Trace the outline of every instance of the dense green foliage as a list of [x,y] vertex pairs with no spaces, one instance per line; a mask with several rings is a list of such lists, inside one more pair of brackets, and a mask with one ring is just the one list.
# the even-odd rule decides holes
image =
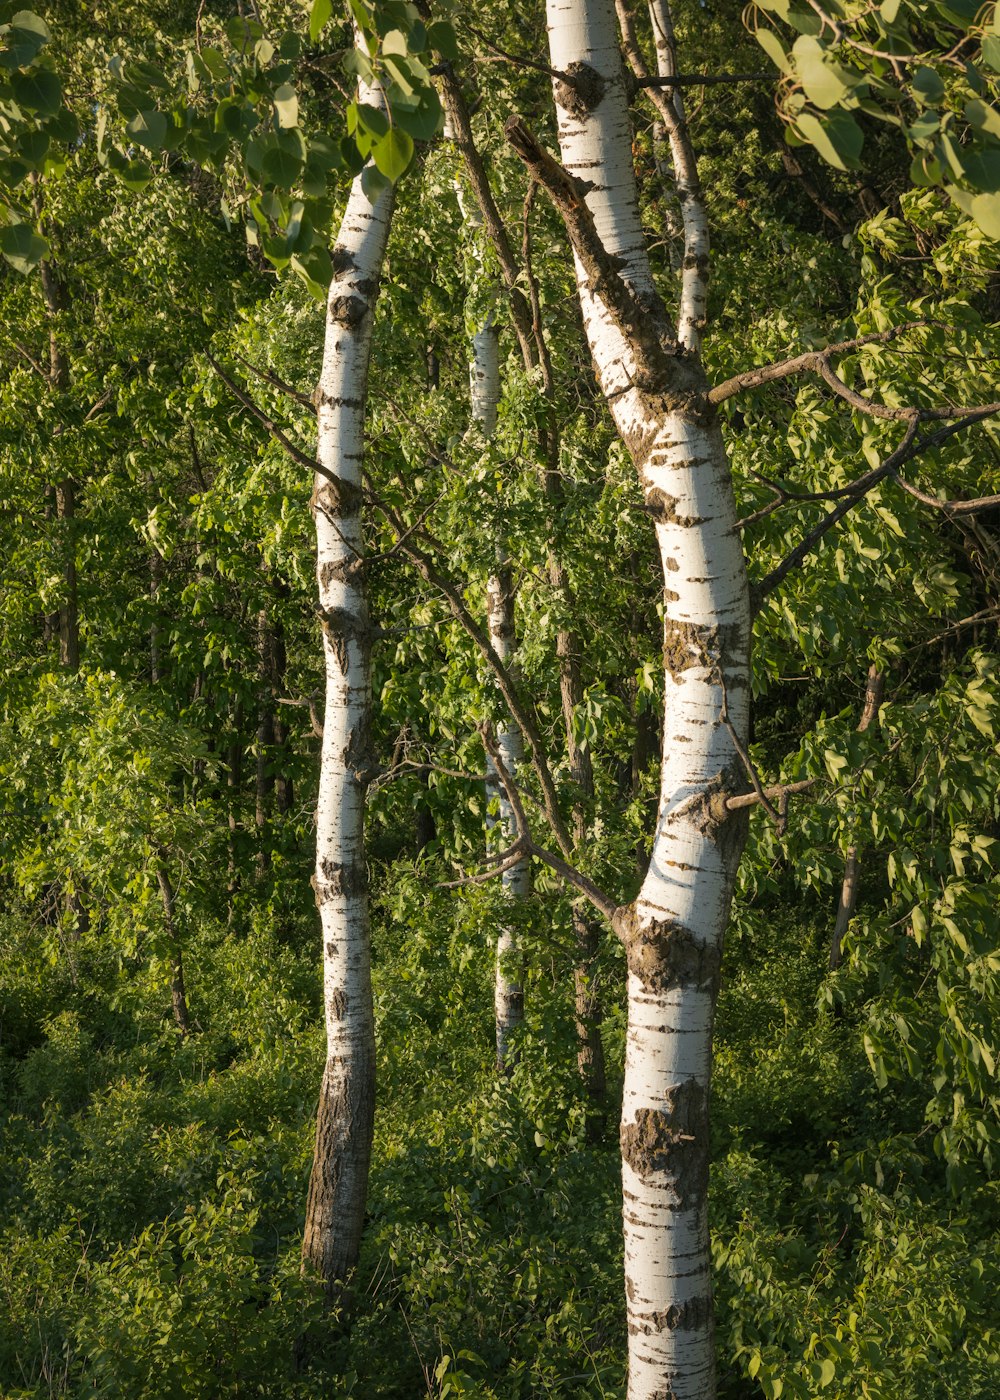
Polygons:
[[[312,455],[310,396],[324,327],[313,295],[327,273],[325,239],[361,155],[386,138],[376,114],[346,116],[337,43],[320,0],[309,15],[261,4],[262,34],[227,6],[199,11],[214,59],[195,60],[188,105],[170,85],[186,69],[197,7],[100,6],[99,39],[76,37],[71,6],[52,5],[54,55],[36,44],[8,63],[77,75],[65,83],[80,137],[56,161],[35,161],[32,219],[42,220],[46,247],[30,247],[60,283],[55,301],[13,264],[0,271],[0,1394],[5,1398],[620,1395],[624,1376],[617,1099],[624,1039],[623,955],[609,932],[595,978],[604,1001],[608,1102],[597,1110],[576,1075],[569,895],[542,869],[518,918],[526,958],[526,1021],[513,1074],[498,1081],[493,1057],[492,941],[499,897],[493,885],[441,886],[476,867],[485,848],[480,725],[502,702],[475,648],[371,507],[370,593],[379,630],[373,719],[383,775],[373,785],[370,816],[379,1113],[366,1240],[349,1312],[326,1315],[298,1255],[323,1041],[314,899],[309,886],[318,740],[310,716],[323,679],[313,598],[309,473],[234,396],[247,393],[302,452]],[[888,479],[855,508],[765,600],[755,626],[753,759],[766,781],[813,778],[784,831],[755,809],[719,1002],[711,1192],[722,1400],[994,1400],[1000,1366],[1000,661],[996,511],[971,518],[929,508]],[[467,331],[501,305],[482,232],[462,221],[456,155],[418,100],[383,176],[403,179],[375,334],[367,460],[373,495],[411,525],[425,525],[441,546],[436,558],[480,617],[497,538],[508,539],[517,585],[521,676],[535,699],[562,800],[570,806],[555,649],[565,604],[544,571],[553,540],[570,577],[585,699],[573,719],[596,764],[585,870],[623,900],[635,892],[656,800],[656,727],[662,709],[658,601],[652,534],[630,466],[596,395],[578,330],[571,267],[553,212],[538,198],[529,216],[540,305],[553,358],[564,502],[553,518],[541,482],[539,383],[525,373],[503,322],[504,399],[488,444],[468,433]],[[717,244],[706,360],[715,380],[811,347],[917,322],[892,341],[838,357],[838,374],[887,404],[986,403],[996,395],[998,256],[987,222],[934,179],[911,184],[906,137],[871,126],[866,184],[798,152],[808,169],[789,172],[770,90],[747,85],[704,100],[692,121]],[[900,425],[855,414],[815,378],[766,385],[722,408],[752,576],[759,583],[827,510],[793,493],[834,492],[883,458]],[[523,216],[522,169],[504,149],[502,119],[514,108],[551,131],[547,75],[500,62],[456,16],[462,78],[480,98],[476,129],[504,217],[513,231]],[[995,421],[959,434],[907,467],[907,481],[936,498],[972,497],[991,490],[1000,448]],[[754,68],[755,45],[731,6],[678,5],[677,29],[690,69]],[[660,134],[636,105],[635,158],[657,273],[667,289],[677,277],[676,219],[658,167]],[[860,849],[863,888],[839,969],[828,971],[832,925],[848,846]],[[543,17],[520,3],[479,19],[506,51],[541,53]],[[106,68],[106,59],[167,66],[156,114],[175,124],[173,143],[155,139],[134,91],[158,88],[160,68]],[[886,676],[877,723],[857,733],[869,664]],[[409,57],[452,45],[407,10]],[[272,126],[267,149],[248,156],[244,101]],[[170,1008],[182,951],[190,1031],[180,1035]],[[79,625],[79,667],[59,663],[60,618]],[[283,90],[299,60],[304,135]],[[240,89],[221,117],[213,83]]]

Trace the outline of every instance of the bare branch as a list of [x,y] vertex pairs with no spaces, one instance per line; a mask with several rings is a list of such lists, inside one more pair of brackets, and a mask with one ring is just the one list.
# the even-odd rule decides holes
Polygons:
[[926,493],[902,479],[897,473],[893,473],[893,479],[901,488],[920,502],[953,516],[964,516],[1000,506],[1000,494],[965,500],[941,500]]
[[439,882],[434,887],[438,889],[450,889],[488,882],[499,877],[525,859],[529,853],[529,844],[520,836],[506,851],[494,857],[489,857],[483,862],[487,868],[473,875],[468,875],[453,881]]
[[[754,788],[754,796],[757,802],[762,805],[775,826],[778,836],[783,834],[785,825],[784,818],[774,807],[761,783],[751,758],[730,719],[728,711],[728,694],[723,670],[719,669],[717,676],[722,692],[722,700],[720,718],[728,732],[734,747]],[[727,800],[727,809],[730,810]]]
[[795,549],[773,570],[751,589],[755,610],[759,608],[761,601],[782,582],[789,572],[801,563],[820,539],[831,529],[871,490],[918,450],[915,446],[919,423],[917,419],[911,419],[902,442],[884,462],[861,477],[854,483],[851,493],[810,530]]
[[752,73],[686,74],[637,78],[636,85],[641,88],[698,87],[756,82],[772,82],[776,79],[774,73]]
[[307,409],[315,416],[317,412],[316,402],[313,396],[297,390],[271,371],[260,368],[234,350],[233,355],[247,368],[258,377],[270,384]]
[[312,472],[322,476],[336,485],[342,484],[336,476],[312,457],[305,453],[291,440],[271,417],[244,391],[230,378],[210,353],[205,351],[206,358],[223,382],[244,407],[266,428],[269,433],[288,453],[297,462]]
[[518,790],[502,759],[492,731],[488,725],[483,725],[480,730],[484,745],[509,802],[518,834],[518,844],[522,845],[525,853],[533,856],[549,866],[567,883],[584,895],[613,926],[619,905],[573,865],[534,843]]
[[289,706],[308,708],[314,737],[322,739],[324,735],[324,727],[319,715],[317,706],[319,697],[311,696],[306,698],[295,698],[277,697],[276,703]]
[[504,283],[507,289],[512,320],[526,368],[530,369],[533,363],[531,314],[523,292],[518,284],[519,270],[507,230],[495,201],[483,160],[474,139],[469,110],[458,81],[450,64],[443,64],[439,71],[442,90],[453,142],[462,156],[471,188],[482,219],[484,228],[496,253]]
[[[777,815],[780,821],[783,802],[789,797],[808,790],[818,781],[815,777],[790,783],[768,785],[761,790],[767,805],[777,800],[779,805]],[[734,811],[748,808],[761,803],[761,796],[755,791],[750,793],[742,794],[728,798],[725,805],[727,810]]]
[[[369,492],[374,503],[395,531],[400,548],[424,579],[442,593],[453,616],[470,638],[493,673],[508,709],[521,730],[541,789],[543,810],[561,851],[567,856],[572,854],[572,840],[559,809],[555,786],[545,753],[539,726],[530,703],[521,693],[513,677],[498,655],[487,634],[474,618],[465,603],[460,588],[442,573],[431,554],[416,544],[396,511],[383,500]],[[448,552],[424,527],[418,534],[439,555]]]

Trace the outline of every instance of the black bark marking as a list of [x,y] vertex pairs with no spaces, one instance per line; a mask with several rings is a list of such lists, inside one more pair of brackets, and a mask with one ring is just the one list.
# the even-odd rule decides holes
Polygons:
[[351,558],[346,558],[338,561],[329,561],[322,564],[319,571],[319,581],[321,590],[326,592],[334,583],[355,584],[357,574],[363,569],[363,561]]
[[341,1021],[345,1019],[349,1003],[348,993],[342,988],[337,988],[331,995],[329,1002],[329,1009],[335,1020]]
[[678,987],[696,988],[716,994],[721,960],[721,946],[707,944],[695,938],[684,924],[671,919],[638,921],[634,913],[624,934],[628,967],[649,993],[665,993]]
[[345,863],[324,859],[320,863],[320,875],[323,888],[317,891],[318,899],[325,895],[334,896],[356,896],[362,894],[367,887],[367,869],[364,860]]
[[369,304],[365,299],[352,293],[331,297],[328,306],[328,313],[330,321],[347,329],[357,328],[369,312]]
[[558,79],[554,85],[555,103],[581,122],[600,105],[606,90],[606,81],[599,72],[584,62],[572,62],[564,71],[565,76]]
[[674,524],[684,527],[695,527],[704,523],[706,518],[695,516],[683,516],[677,513],[678,498],[670,495],[658,487],[651,487],[645,491],[643,508],[658,524]]
[[341,672],[346,678],[349,670],[349,642],[353,640],[361,645],[364,651],[371,647],[372,629],[368,618],[343,608],[320,609],[319,614],[325,639],[334,654]]
[[632,1123],[621,1125],[621,1149],[623,1158],[635,1174],[644,1180],[662,1173],[675,1194],[677,1209],[694,1209],[702,1207],[707,1196],[709,1153],[708,1124],[708,1093],[697,1079],[687,1079],[667,1092],[665,1108],[647,1108],[638,1110]]
[[346,769],[354,775],[356,781],[366,786],[378,774],[378,766],[372,750],[370,728],[367,719],[363,719],[350,730],[348,741],[343,753],[343,761]]
[[706,1293],[687,1300],[683,1303],[671,1305],[665,1309],[631,1315],[628,1328],[630,1334],[656,1335],[666,1331],[699,1331],[712,1323],[713,1315],[711,1295]]
[[359,514],[363,498],[362,488],[352,481],[339,477],[334,478],[324,477],[316,484],[310,504],[312,509],[320,511],[333,521],[341,521]]

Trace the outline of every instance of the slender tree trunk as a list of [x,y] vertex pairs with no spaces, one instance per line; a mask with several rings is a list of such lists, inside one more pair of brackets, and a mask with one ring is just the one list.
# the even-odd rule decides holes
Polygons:
[[[553,522],[564,506],[559,464],[559,434],[555,411],[555,389],[550,358],[543,329],[540,299],[531,264],[530,215],[534,189],[530,189],[524,208],[523,268],[519,269],[505,226],[494,201],[486,170],[473,138],[468,110],[453,74],[446,70],[442,82],[447,121],[445,130],[461,151],[484,231],[494,249],[508,294],[511,316],[526,371],[540,368],[549,421],[539,434],[544,463],[544,487],[550,510],[550,545],[547,558],[548,579],[568,614],[572,612],[572,597],[567,575],[556,548]],[[592,983],[593,965],[599,943],[598,928],[578,905],[573,916],[578,955],[574,971],[574,985],[579,1068],[591,1098],[600,1104],[606,1089],[603,1046],[601,1035],[602,1009]],[[577,845],[586,838],[586,808],[593,796],[593,772],[589,754],[577,746],[574,735],[574,709],[582,700],[578,641],[571,629],[559,628],[557,639],[561,697],[571,774],[578,790],[573,813],[573,839]],[[526,298],[520,284],[522,270],[528,282],[529,294]]]
[[[274,779],[275,808],[280,815],[288,815],[294,804],[294,791],[293,780],[287,771],[289,734],[288,727],[282,716],[282,707],[277,702],[279,696],[284,692],[287,663],[284,629],[276,604],[271,623],[271,643],[270,652],[272,672],[271,680],[273,700],[273,729],[274,741],[279,757],[279,766]],[[277,588],[279,600],[287,596],[287,587],[282,583]]]
[[[326,671],[326,701],[317,812],[317,854],[314,884],[323,937],[327,1057],[319,1099],[315,1151],[309,1187],[302,1252],[304,1262],[318,1273],[332,1298],[356,1264],[360,1250],[373,1131],[375,1054],[364,833],[365,793],[375,767],[370,749],[371,629],[366,593],[361,515],[363,431],[373,313],[393,208],[393,189],[383,189],[371,205],[358,178],[353,183],[333,257],[334,277],[329,291],[324,355],[319,385],[317,458],[323,470],[315,479],[313,509],[317,535],[317,575]],[[361,89],[360,101],[381,102],[381,93]]]
[[[511,1035],[523,1021],[524,993],[520,954],[515,929],[501,917],[497,940],[494,1000],[497,1066],[502,1073],[511,1069]],[[491,313],[474,337],[470,377],[472,421],[487,439],[495,432],[500,395],[499,334]],[[514,595],[503,542],[496,540],[498,564],[487,585],[487,612],[489,637],[504,666],[511,666],[516,654],[516,636],[514,620]],[[516,828],[509,802],[487,759],[487,798],[500,804],[496,825],[502,850],[516,839]],[[524,758],[521,730],[509,718],[497,725],[497,744],[504,764],[510,774],[516,774]],[[526,856],[502,874],[502,888],[507,901],[522,900],[530,894],[530,862]]]
[[[56,515],[63,571],[63,588],[58,614],[60,666],[74,673],[79,670],[80,659],[75,527],[76,505],[76,486],[72,479],[67,478],[57,483],[55,490]],[[39,265],[40,281],[49,324],[49,381],[52,389],[60,395],[70,388],[69,362],[62,342],[60,322],[66,307],[66,291],[55,266],[46,258]],[[40,202],[35,207],[40,211]]]
[[678,340],[690,353],[675,354],[671,328],[652,281],[638,214],[627,106],[611,0],[548,0],[551,65],[565,75],[554,83],[563,166],[585,186],[585,214],[580,214],[581,189],[545,165],[545,155],[515,121],[507,132],[532,169],[549,184],[573,238],[580,303],[600,386],[637,468],[648,512],[655,524],[664,577],[665,708],[659,809],[651,861],[636,903],[615,918],[627,951],[629,1017],[621,1130],[630,1400],[709,1400],[716,1394],[707,1206],[709,1086],[713,1020],[725,928],[746,822],[726,812],[726,798],[746,788],[734,738],[745,744],[748,726],[750,606],[727,458],[698,358],[707,262],[692,247],[686,256]]
[[[842,958],[842,941],[853,916],[857,899],[860,874],[860,862],[858,846],[853,841],[846,852],[845,869],[830,950],[829,966],[832,971],[840,966]],[[857,728],[858,732],[865,732],[877,718],[881,705],[884,688],[884,675],[874,663],[869,668],[864,706]]]
[[[150,623],[149,642],[150,668],[150,679],[153,686],[158,686],[162,679],[162,660],[159,623],[155,611]],[[159,587],[163,576],[163,558],[154,547],[149,558],[149,596],[152,607],[156,610]]]
[[239,825],[238,814],[239,799],[242,782],[242,767],[243,751],[241,733],[243,713],[241,704],[238,700],[233,706],[232,721],[235,731],[226,747],[226,780],[228,803],[227,882],[227,923],[232,926],[235,916],[235,900],[241,884],[237,848],[237,837]]
[[174,891],[165,867],[161,864],[157,870],[157,880],[160,891],[166,930],[171,951],[171,985],[172,1007],[175,1022],[182,1036],[189,1034],[189,1017],[185,987],[182,949],[176,928]]
[[[501,917],[498,931],[495,979],[495,1013],[497,1065],[501,1072],[509,1071],[513,1062],[510,1042],[512,1033],[523,1022],[524,996],[521,956],[515,929]],[[488,628],[491,641],[502,662],[509,668],[516,648],[513,621],[513,595],[509,568],[502,564],[488,582]],[[511,845],[516,837],[516,825],[506,792],[498,781],[492,761],[487,759],[487,796],[499,804],[498,828],[501,849]],[[509,720],[497,726],[497,747],[505,769],[512,775],[517,773],[524,760],[522,735],[518,726]],[[523,858],[502,874],[502,887],[507,901],[524,900],[530,892],[529,858]]]
[[258,844],[256,870],[258,882],[263,879],[270,867],[267,827],[274,788],[273,767],[274,727],[273,658],[272,637],[267,608],[259,609],[257,621],[257,640],[260,665],[259,680],[258,718],[255,740],[255,822]]

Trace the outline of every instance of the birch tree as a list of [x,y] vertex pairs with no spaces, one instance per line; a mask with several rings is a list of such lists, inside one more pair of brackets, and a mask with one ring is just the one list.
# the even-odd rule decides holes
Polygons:
[[[706,1202],[712,1025],[725,927],[745,833],[742,808],[757,801],[770,805],[747,758],[751,598],[726,453],[715,411],[729,387],[710,388],[698,355],[707,307],[708,225],[679,89],[670,14],[662,0],[649,5],[660,83],[673,93],[657,105],[671,140],[676,185],[683,216],[685,248],[676,321],[669,316],[654,283],[639,218],[624,77],[611,0],[548,0],[547,16],[561,164],[553,160],[518,117],[507,121],[507,138],[557,206],[572,244],[583,322],[602,394],[635,465],[657,537],[663,572],[665,703],[659,811],[649,868],[635,903],[618,909],[614,920],[627,954],[629,1015],[621,1131],[630,1400],[706,1400],[715,1393],[710,1264]],[[775,587],[857,500],[922,448],[916,432],[923,417],[961,418],[961,412],[872,407],[846,387],[821,356],[815,367],[834,391],[866,412],[894,417],[907,425],[902,441],[756,589],[758,598]],[[627,11],[621,9],[624,40],[639,82],[650,83]]]
[[[326,690],[319,790],[316,813],[317,844],[314,885],[322,929],[327,1053],[317,1113],[316,1141],[306,1209],[302,1254],[331,1290],[345,1279],[357,1261],[363,1225],[374,1118],[374,1042],[364,830],[365,791],[375,771],[371,745],[371,626],[366,595],[361,514],[365,405],[374,307],[387,243],[394,198],[393,186],[385,181],[371,199],[364,173],[354,179],[334,251],[323,358],[318,388],[317,470],[312,505],[316,527],[318,592],[326,675]],[[360,84],[358,101],[377,107],[385,105],[380,88]]]

